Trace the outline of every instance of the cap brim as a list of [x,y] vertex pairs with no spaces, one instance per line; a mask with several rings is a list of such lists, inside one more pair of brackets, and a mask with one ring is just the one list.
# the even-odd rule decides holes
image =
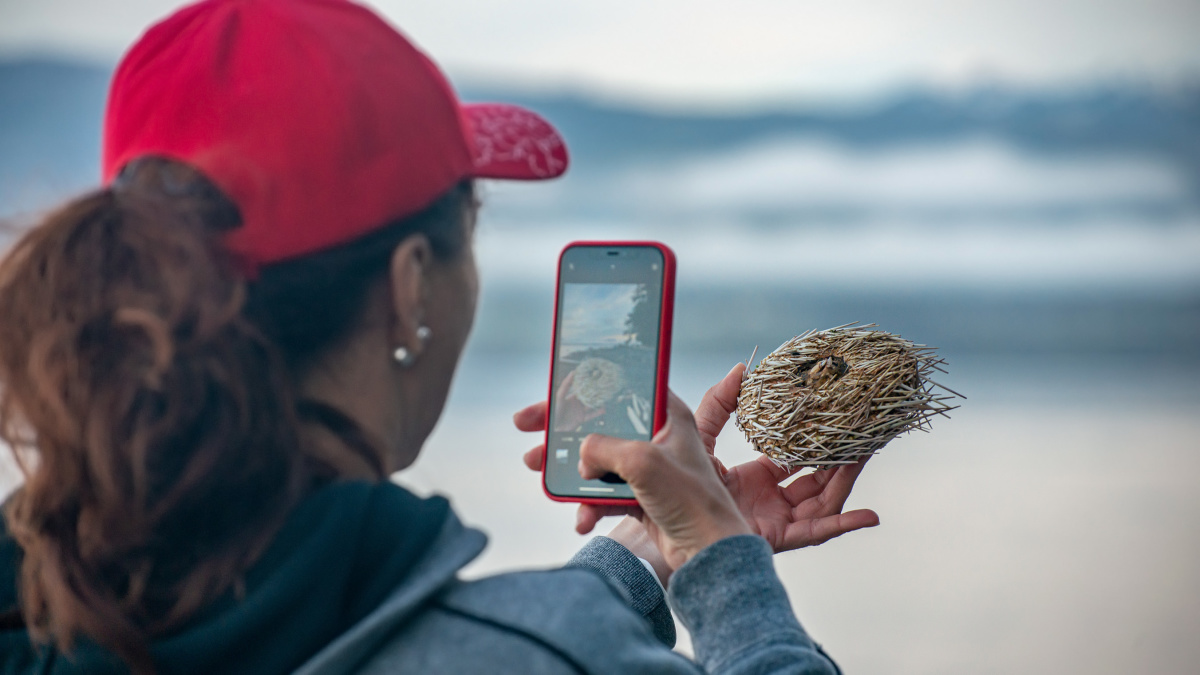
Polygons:
[[558,177],[566,171],[569,161],[565,142],[556,129],[546,120],[532,111],[515,105],[491,103],[461,105],[462,116],[473,154],[474,168],[472,175],[477,178],[520,180],[544,180]]

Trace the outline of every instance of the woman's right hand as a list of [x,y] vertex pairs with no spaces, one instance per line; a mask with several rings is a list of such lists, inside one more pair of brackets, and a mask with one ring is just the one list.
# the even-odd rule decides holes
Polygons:
[[667,404],[667,421],[651,441],[633,441],[595,434],[586,437],[580,447],[579,472],[584,479],[597,479],[609,472],[616,473],[630,485],[638,501],[638,506],[627,511],[642,522],[648,536],[656,545],[668,567],[676,569],[705,547],[725,537],[753,533],[713,465],[691,412],[681,400],[671,393]]

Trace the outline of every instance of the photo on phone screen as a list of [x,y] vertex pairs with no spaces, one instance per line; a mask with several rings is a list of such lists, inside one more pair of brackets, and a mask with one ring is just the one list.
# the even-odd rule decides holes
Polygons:
[[663,253],[653,246],[581,246],[568,248],[562,255],[559,280],[547,450],[546,488],[551,494],[563,497],[632,499],[632,491],[612,475],[602,480],[584,480],[578,475],[579,447],[583,438],[594,432],[625,439],[650,440],[654,430],[665,264]]

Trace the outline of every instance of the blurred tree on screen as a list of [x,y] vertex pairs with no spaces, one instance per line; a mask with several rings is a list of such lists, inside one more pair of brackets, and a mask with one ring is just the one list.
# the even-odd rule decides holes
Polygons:
[[639,284],[633,296],[633,306],[625,322],[626,331],[629,335],[628,342],[632,344],[638,344],[645,345],[649,342],[653,342],[657,332],[659,320],[656,304],[652,300],[648,284]]

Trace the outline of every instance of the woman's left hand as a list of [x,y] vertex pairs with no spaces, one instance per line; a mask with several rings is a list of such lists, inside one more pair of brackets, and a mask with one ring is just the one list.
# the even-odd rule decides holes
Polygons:
[[[842,509],[866,460],[801,476],[785,486],[781,484],[795,472],[775,466],[765,455],[727,470],[714,454],[716,439],[736,407],[744,365],[740,363],[708,391],[695,411],[696,426],[715,466],[750,527],[767,540],[776,553],[819,544],[851,531],[880,524],[877,514],[868,508],[843,513]],[[603,516],[634,513],[637,508],[583,505],[578,509],[576,530],[582,534],[589,533]],[[547,402],[540,402],[514,414],[515,426],[522,431],[535,432],[546,430]],[[542,443],[524,454],[525,463],[531,470],[540,471],[545,460],[545,447]],[[623,522],[622,531],[631,528]]]
[[856,463],[812,472],[781,486],[797,469],[790,470],[777,466],[764,455],[727,470],[714,453],[716,439],[736,407],[745,365],[740,363],[706,393],[695,414],[697,427],[715,466],[733,496],[744,517],[754,530],[768,541],[776,553],[820,544],[850,531],[879,525],[878,514],[868,509],[841,512],[866,462],[866,458]]

